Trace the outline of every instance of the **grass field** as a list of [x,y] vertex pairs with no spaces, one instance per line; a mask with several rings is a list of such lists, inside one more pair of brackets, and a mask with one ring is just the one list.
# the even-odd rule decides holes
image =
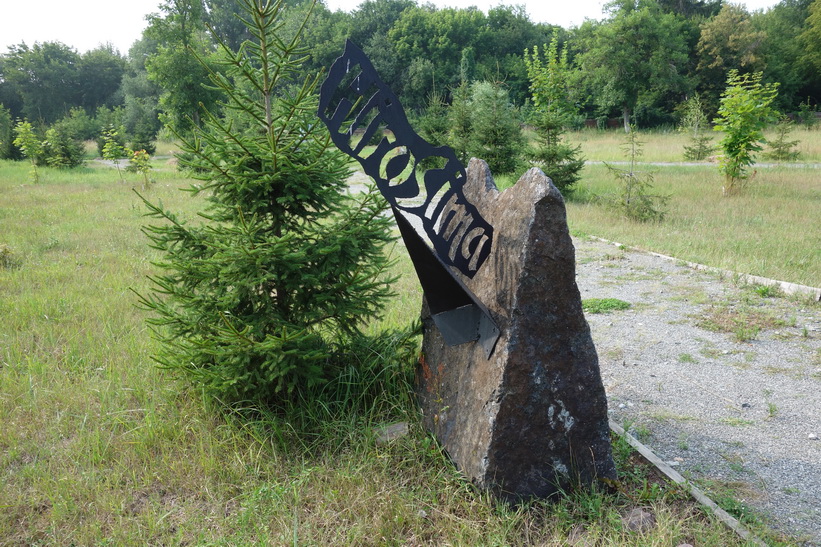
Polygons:
[[[753,184],[743,195],[727,198],[721,196],[721,179],[714,167],[688,166],[642,167],[654,171],[654,192],[671,196],[665,220],[660,223],[636,223],[594,203],[574,201],[568,202],[568,222],[575,233],[593,235],[673,256],[677,258],[737,272],[757,275],[817,287],[821,284],[821,169],[780,167],[760,169]],[[615,191],[615,180],[603,165],[587,165],[583,173],[583,191],[602,195]]]
[[[625,159],[620,148],[624,138],[624,131],[616,130],[609,131],[583,130],[568,133],[567,138],[572,142],[581,146],[584,157],[594,161],[617,161]],[[653,162],[684,162],[684,146],[690,143],[688,135],[672,130],[651,130],[641,133],[640,140],[644,142],[644,153],[640,161]],[[795,127],[789,135],[788,141],[801,141],[796,148],[800,154],[798,162],[821,162],[821,130]],[[723,133],[707,131],[705,136],[712,136],[714,146],[722,137]],[[775,130],[767,130],[764,138],[774,139],[776,135]]]
[[[576,537],[600,545],[741,545],[727,529],[701,514],[678,490],[662,487],[636,465],[621,441],[615,441],[626,491],[613,494],[581,493],[555,503],[534,503],[516,507],[495,503],[463,482],[421,427],[410,394],[410,360],[392,351],[366,356],[384,363],[383,393],[341,408],[307,403],[279,411],[225,408],[154,366],[150,358],[155,348],[132,290],[145,291],[154,256],[141,233],[143,208],[130,186],[140,186],[135,174],[122,185],[112,169],[42,170],[40,184],[29,183],[26,164],[0,163],[0,544],[75,545],[185,544],[456,545],[564,545]],[[746,251],[732,236],[788,223],[801,239],[773,238],[798,249],[780,255],[777,243],[766,263],[795,262],[791,281],[810,282],[818,270],[818,218],[808,216],[819,186],[796,180],[798,171],[777,170],[781,192],[765,191],[763,180],[748,197],[722,200],[719,191],[703,197],[717,175],[708,168],[679,168],[656,178],[659,191],[682,190],[691,213],[670,213],[669,224],[635,228],[585,203],[570,203],[572,229],[641,245],[655,231],[671,234],[665,241],[681,241],[682,252],[706,246],[694,241],[694,225],[702,238],[717,239],[716,230],[730,230],[716,216],[740,226],[726,233],[727,247],[713,253],[735,264]],[[397,250],[402,277],[396,299],[375,329],[407,325],[418,313],[420,294],[407,259]],[[162,169],[147,194],[172,208],[192,215],[199,203],[176,189],[190,182],[171,169]],[[653,508],[659,525],[639,538],[622,525],[621,514],[638,505]],[[388,421],[409,421],[410,435],[388,444],[377,444],[372,427]],[[586,170],[584,183],[597,192],[608,187],[602,168],[593,165]],[[706,262],[696,251],[681,258]]]
[[[574,233],[593,235],[715,267],[817,287],[821,285],[821,170],[818,165],[758,167],[749,187],[742,195],[729,198],[721,196],[723,180],[714,164],[706,163],[702,165],[641,165],[638,169],[654,173],[654,193],[670,196],[666,219],[660,223],[635,223],[586,199],[572,200],[568,203],[568,221]],[[583,132],[569,136],[582,143],[589,160],[619,161],[625,158],[616,150],[623,135],[616,133]],[[676,133],[662,134],[642,134],[647,152],[642,160],[661,162],[681,161],[680,152],[685,140]],[[587,165],[582,173],[579,193],[583,198],[592,195],[605,195],[616,190],[616,181],[604,165]],[[821,131],[805,132],[806,157],[821,158]]]

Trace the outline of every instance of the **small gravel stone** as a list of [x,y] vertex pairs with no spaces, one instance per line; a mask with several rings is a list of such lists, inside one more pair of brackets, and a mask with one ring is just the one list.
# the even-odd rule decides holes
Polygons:
[[[599,358],[601,372],[615,423],[634,423],[651,434],[643,442],[670,465],[698,480],[725,481],[734,477],[745,484],[737,490],[738,499],[762,514],[775,530],[801,543],[821,546],[821,512],[817,493],[821,491],[821,458],[817,412],[821,405],[821,369],[817,360],[821,352],[821,307],[786,298],[754,298],[748,288],[734,284],[730,275],[722,277],[638,251],[625,249],[626,260],[604,262],[613,249],[605,243],[576,238],[573,245],[587,260],[577,264],[577,282],[585,297],[616,298],[635,304],[629,311],[587,316]],[[799,330],[762,326],[754,341],[739,341],[735,331],[705,329],[704,320],[725,312],[729,319],[747,313],[746,307],[781,322],[798,321]],[[686,448],[685,461],[674,461],[682,452]],[[803,325],[811,335],[804,336]],[[595,269],[607,262],[607,268]]]
[[626,515],[622,519],[623,524],[627,530],[637,533],[645,532],[655,526],[656,520],[653,514],[640,508],[634,508]]

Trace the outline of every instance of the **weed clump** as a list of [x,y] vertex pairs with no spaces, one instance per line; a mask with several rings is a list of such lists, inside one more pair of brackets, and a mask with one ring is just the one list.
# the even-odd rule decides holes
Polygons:
[[6,244],[0,244],[0,268],[9,269],[17,266],[17,260],[15,254],[10,247]]
[[622,311],[630,308],[631,304],[625,301],[613,298],[591,298],[582,300],[582,307],[585,312],[593,314],[606,313],[613,311]]

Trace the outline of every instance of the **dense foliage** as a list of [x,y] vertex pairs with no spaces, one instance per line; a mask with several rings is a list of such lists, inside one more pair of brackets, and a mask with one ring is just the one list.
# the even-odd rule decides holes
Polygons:
[[[365,0],[353,12],[332,12],[317,2],[302,35],[308,50],[305,68],[312,71],[326,68],[340,52],[347,36],[364,48],[382,77],[398,94],[407,110],[422,112],[435,92],[447,106],[463,80],[504,82],[512,105],[522,107],[531,97],[524,51],[548,43],[555,32],[560,49],[568,51],[571,84],[568,97],[579,113],[573,121],[621,117],[626,127],[677,123],[676,106],[698,91],[708,117],[716,114],[729,70],[761,72],[764,83],[780,83],[779,110],[793,113],[805,99],[815,106],[821,99],[821,65],[817,35],[821,26],[821,0],[783,0],[770,10],[748,13],[742,6],[711,0],[617,0],[606,5],[602,20],[588,20],[576,28],[565,29],[531,20],[521,7],[500,5],[484,13],[476,9],[439,8],[411,0]],[[80,54],[69,46],[54,42],[10,45],[0,57],[0,102],[15,119],[27,117],[34,125],[52,124],[79,107],[91,118],[107,117],[97,123],[97,134],[108,124],[122,125],[134,149],[142,148],[161,129],[157,115],[186,131],[199,124],[201,106],[215,110],[222,94],[208,85],[208,70],[219,66],[220,40],[236,49],[250,35],[236,16],[241,0],[164,0],[148,19],[148,28],[125,56],[107,46]],[[286,0],[283,10],[282,38],[292,37],[313,2],[309,0]]]
[[13,157],[13,124],[10,112],[0,104],[0,159],[9,159]]
[[198,223],[186,222],[160,205],[146,201],[150,215],[159,222],[144,228],[154,247],[162,253],[160,274],[154,277],[155,291],[140,298],[143,305],[154,313],[153,326],[163,348],[157,360],[171,369],[184,372],[207,391],[229,401],[287,398],[293,391],[326,382],[354,360],[339,356],[358,336],[364,322],[380,313],[382,300],[390,294],[383,249],[392,239],[385,201],[375,188],[351,198],[344,190],[349,170],[347,158],[335,148],[326,129],[316,121],[318,76],[303,76],[302,62],[308,49],[300,42],[304,28],[297,28],[290,39],[281,40],[284,4],[242,0],[253,40],[245,42],[236,53],[223,44],[219,71],[212,74],[212,84],[227,97],[222,115],[207,109],[189,138],[180,134],[185,151],[184,162],[201,182],[190,191],[207,196],[208,206]]

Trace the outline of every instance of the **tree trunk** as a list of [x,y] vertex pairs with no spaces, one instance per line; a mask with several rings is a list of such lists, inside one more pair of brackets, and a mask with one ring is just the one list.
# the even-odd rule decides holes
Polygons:
[[630,112],[629,108],[625,106],[624,108],[623,106],[623,121],[625,133],[630,133],[631,128],[630,121]]

